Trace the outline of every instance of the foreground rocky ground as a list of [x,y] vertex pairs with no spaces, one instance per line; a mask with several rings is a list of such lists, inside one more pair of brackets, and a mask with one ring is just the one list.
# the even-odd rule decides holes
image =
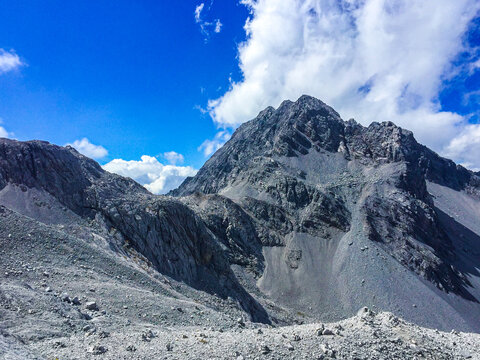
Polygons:
[[[453,331],[449,333],[423,328],[407,323],[390,313],[375,313],[365,308],[360,310],[357,316],[337,323],[300,325],[275,328],[247,323],[240,321],[234,326],[190,327],[159,327],[132,325],[125,324],[124,329],[109,333],[93,323],[83,334],[38,342],[24,349],[12,347],[3,355],[5,359],[159,359],[355,359],[480,359],[480,334],[460,333]],[[0,339],[0,351],[5,350],[7,339]],[[39,356],[29,355],[28,351],[39,354]]]

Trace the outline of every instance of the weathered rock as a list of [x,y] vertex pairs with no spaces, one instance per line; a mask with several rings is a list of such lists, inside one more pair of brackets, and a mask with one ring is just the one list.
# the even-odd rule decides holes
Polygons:
[[77,305],[81,305],[81,303],[78,297],[76,296],[71,299],[72,304]]
[[109,350],[104,346],[100,345],[94,345],[89,349],[89,353],[90,353],[93,355],[100,355],[105,353]]
[[99,308],[96,302],[94,301],[90,301],[85,304],[85,308],[88,310],[95,311],[99,311]]

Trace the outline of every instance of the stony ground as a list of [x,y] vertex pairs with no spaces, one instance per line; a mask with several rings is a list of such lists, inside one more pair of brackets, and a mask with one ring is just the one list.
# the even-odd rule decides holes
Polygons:
[[[340,322],[328,324],[313,324],[273,328],[239,321],[235,326],[191,327],[160,327],[132,325],[125,324],[124,328],[111,333],[105,331],[93,323],[81,334],[37,342],[27,347],[32,353],[40,354],[38,359],[210,359],[415,359],[480,359],[480,335],[454,332],[448,333],[423,328],[407,323],[390,313],[375,314],[365,308],[359,311],[357,316]],[[4,359],[25,358],[21,355],[13,357],[14,349],[9,353],[4,355]]]

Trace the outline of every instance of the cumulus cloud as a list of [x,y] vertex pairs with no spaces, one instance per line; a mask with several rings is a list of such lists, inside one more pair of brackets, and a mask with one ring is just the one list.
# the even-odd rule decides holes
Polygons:
[[166,152],[162,154],[162,157],[166,159],[171,165],[176,165],[177,163],[181,163],[180,164],[184,162],[184,156],[181,154],[177,153],[174,151],[169,151],[171,152]]
[[196,6],[194,13],[195,22],[200,25],[200,29],[206,40],[209,38],[212,31],[215,33],[221,33],[221,28],[223,24],[221,23],[220,19],[216,19],[212,21],[207,21],[204,17],[204,13],[210,9],[205,9],[205,3],[201,3]]
[[0,49],[0,73],[4,73],[15,69],[23,65],[24,65],[17,54],[12,50],[13,51],[5,51],[4,49]]
[[445,155],[455,159],[465,166],[470,168],[475,171],[480,171],[479,154],[480,156],[480,124],[472,124],[464,127],[461,133],[450,142],[444,151]]
[[140,161],[132,160],[114,159],[102,167],[107,171],[131,178],[143,185],[149,191],[156,194],[163,194],[179,186],[186,177],[195,175],[197,171],[188,165],[184,167],[171,165],[164,165],[159,162],[157,158],[145,155],[143,155]]
[[[209,101],[208,108],[215,122],[223,128],[234,127],[256,116],[260,110],[270,105],[277,106],[285,99],[296,100],[301,94],[309,94],[321,99],[335,108],[346,119],[352,117],[364,124],[388,120],[414,131],[418,140],[446,155],[453,139],[465,139],[464,134],[470,128],[466,119],[458,114],[442,111],[438,99],[444,80],[455,75],[457,70],[452,64],[457,55],[466,49],[463,38],[470,22],[480,9],[478,0],[341,0],[241,0],[249,9],[251,14],[245,25],[247,40],[239,46],[239,66],[244,78],[237,82],[232,82],[230,88],[223,96]],[[473,162],[480,167],[480,152]],[[211,143],[204,143],[203,149],[212,149]],[[458,159],[462,158],[458,152],[450,151]]]
[[77,151],[86,156],[95,159],[99,159],[103,158],[108,155],[108,151],[102,146],[93,144],[86,138],[82,138],[81,140],[76,140],[72,143],[65,144],[71,146],[77,150]]
[[222,130],[218,132],[217,133],[213,139],[208,139],[203,142],[198,148],[198,152],[199,151],[203,152],[204,156],[209,156],[219,149],[220,148],[230,139],[231,135],[232,134],[228,131],[226,130]]

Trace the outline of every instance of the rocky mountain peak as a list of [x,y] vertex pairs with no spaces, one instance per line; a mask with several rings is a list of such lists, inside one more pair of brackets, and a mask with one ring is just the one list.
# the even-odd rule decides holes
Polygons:
[[[471,193],[478,192],[479,179],[475,174],[438,155],[416,141],[412,132],[401,128],[390,122],[374,122],[366,127],[353,120],[343,121],[337,112],[320,100],[304,95],[294,102],[285,100],[277,109],[267,108],[254,119],[240,126],[227,144],[216,152],[193,178],[188,179],[171,195],[186,196],[195,193],[218,194],[231,200],[242,208],[262,230],[257,237],[263,245],[292,247],[287,239],[296,239],[306,235],[324,239],[337,239],[347,237],[355,230],[357,237],[364,237],[378,244],[401,264],[442,289],[472,300],[472,296],[468,291],[469,281],[453,267],[454,251],[452,240],[441,227],[427,183],[432,182],[458,190],[470,189]],[[286,256],[296,268],[298,252],[293,250]],[[429,260],[423,259],[427,252]]]

